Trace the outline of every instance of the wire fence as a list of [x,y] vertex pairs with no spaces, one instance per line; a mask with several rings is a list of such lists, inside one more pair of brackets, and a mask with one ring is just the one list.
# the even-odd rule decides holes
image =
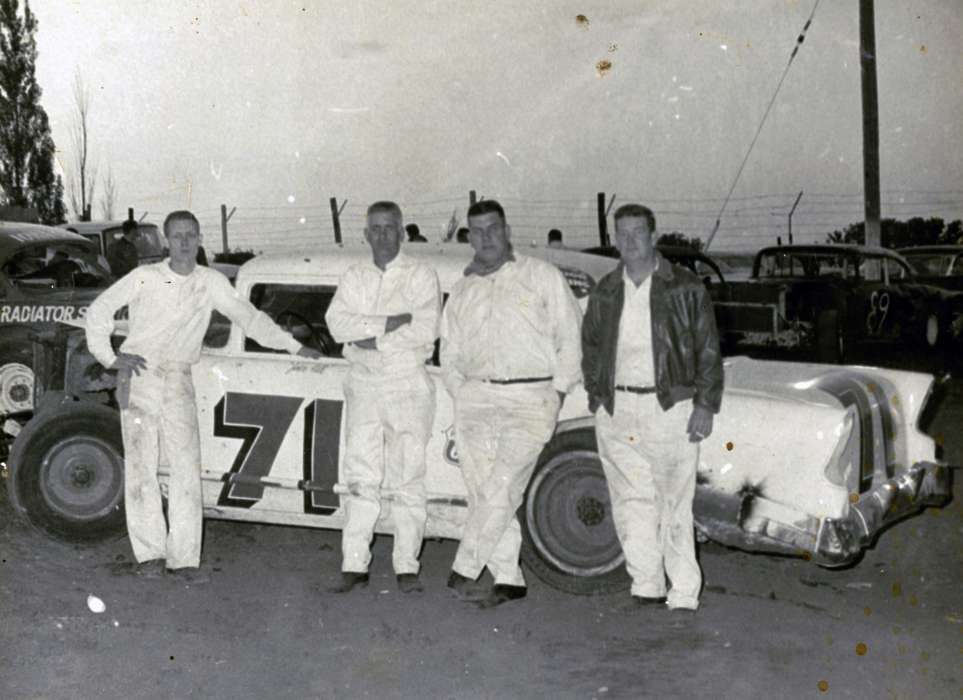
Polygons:
[[[288,203],[227,203],[228,211],[234,210],[227,224],[228,248],[264,252],[309,248],[334,241],[334,219],[329,202]],[[516,245],[544,244],[550,229],[561,229],[566,247],[583,248],[600,244],[597,195],[578,198],[558,199],[497,198],[504,208]],[[798,192],[782,192],[732,197],[713,244],[713,251],[749,251],[787,239],[790,211]],[[792,227],[794,242],[823,242],[830,233],[863,220],[864,208],[862,192],[806,192],[793,212]],[[606,221],[610,237],[614,229],[612,214],[622,202],[643,202],[656,213],[659,233],[676,232],[705,241],[712,230],[722,197],[658,198],[617,194]],[[963,217],[963,190],[891,190],[882,192],[882,218],[905,219],[939,217],[947,223]],[[398,202],[403,211],[405,223],[417,223],[423,236],[430,241],[443,241],[452,224],[465,227],[469,195],[454,193],[446,197]],[[350,198],[338,198],[340,230],[344,241],[362,241],[367,202]],[[221,207],[193,209],[200,221],[208,250],[221,250]],[[153,203],[151,197],[143,197],[144,204]]]

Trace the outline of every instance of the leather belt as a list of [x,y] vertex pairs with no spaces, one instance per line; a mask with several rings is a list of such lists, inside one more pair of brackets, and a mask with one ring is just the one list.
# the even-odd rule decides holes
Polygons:
[[657,391],[655,387],[646,387],[623,385],[616,385],[615,390],[639,394],[651,394]]
[[521,384],[530,383],[535,383],[552,381],[554,377],[548,376],[544,377],[529,377],[521,378],[503,379],[487,378],[477,380],[486,383],[501,385]]

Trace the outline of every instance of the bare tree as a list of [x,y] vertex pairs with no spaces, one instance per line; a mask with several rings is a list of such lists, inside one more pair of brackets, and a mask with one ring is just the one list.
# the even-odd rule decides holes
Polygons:
[[116,199],[116,183],[112,175],[112,168],[108,167],[107,175],[103,178],[102,185],[103,194],[100,200],[103,220],[113,220],[114,207]]
[[71,206],[77,219],[83,220],[94,197],[96,178],[96,167],[89,167],[90,155],[89,125],[90,103],[90,95],[78,70],[75,76],[73,92],[75,106],[74,121],[71,135],[74,148],[74,172],[68,180],[68,187]]

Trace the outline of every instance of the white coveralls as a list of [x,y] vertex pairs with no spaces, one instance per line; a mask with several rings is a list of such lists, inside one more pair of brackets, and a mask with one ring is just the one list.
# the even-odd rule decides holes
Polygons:
[[[139,562],[165,558],[167,569],[199,566],[202,529],[202,500],[198,425],[190,367],[199,360],[201,346],[213,309],[218,310],[264,346],[298,352],[302,345],[240,296],[222,273],[199,265],[187,277],[174,272],[167,261],[138,267],[112,285],[89,306],[86,318],[87,345],[95,358],[107,368],[117,359],[110,343],[116,310],[129,306],[129,333],[120,351],[145,357],[147,369],[131,377],[128,407],[120,412],[125,450],[125,503],[127,526],[135,558]],[[157,472],[161,452],[169,460],[169,534],[165,524]]]
[[[655,393],[639,394],[617,389],[612,417],[601,407],[596,413],[596,431],[600,455],[609,487],[616,531],[623,548],[628,572],[633,580],[631,593],[638,596],[658,598],[666,596],[666,575],[672,584],[667,599],[667,606],[697,609],[702,578],[695,554],[692,508],[700,444],[689,442],[687,428],[692,409],[692,400],[681,401],[664,412]],[[651,331],[650,275],[639,288],[625,275],[624,301],[616,352],[615,386],[654,387],[655,381]]]
[[[400,253],[382,271],[372,262],[355,265],[345,272],[326,315],[329,330],[336,341],[345,343],[376,337],[376,349],[363,349],[347,343],[343,352],[351,367],[344,383],[345,404],[346,448],[342,476],[352,492],[341,497],[346,518],[342,534],[342,572],[365,573],[370,565],[370,543],[382,509],[381,490],[391,491],[390,512],[394,527],[393,567],[396,574],[417,574],[426,518],[425,455],[434,416],[434,385],[424,366],[433,353],[441,304],[440,286],[434,270]],[[389,333],[384,332],[388,316],[410,312],[413,320]]]
[[[560,402],[558,392],[569,393],[580,381],[581,348],[580,343],[581,311],[561,272],[549,263],[519,255],[488,276],[468,275],[455,284],[442,318],[442,364],[446,386],[454,399],[456,442],[468,494],[469,515],[452,569],[458,574],[474,580],[487,565],[497,585],[525,586],[519,563],[521,533],[516,514],[542,448],[554,433]],[[506,384],[491,381],[520,380],[539,380]]]

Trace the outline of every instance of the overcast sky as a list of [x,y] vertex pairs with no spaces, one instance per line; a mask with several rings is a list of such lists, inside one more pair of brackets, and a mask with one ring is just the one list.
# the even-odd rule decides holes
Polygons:
[[[230,226],[232,244],[263,250],[330,237],[329,196],[348,200],[344,224],[347,235],[359,235],[364,205],[376,198],[394,198],[434,238],[456,207],[463,218],[469,189],[504,202],[517,238],[543,240],[548,227],[558,226],[571,244],[595,242],[595,192],[652,204],[662,229],[706,238],[815,0],[651,0],[635,2],[373,1],[210,0],[203,2],[124,0],[35,0],[30,4],[38,18],[38,77],[63,168],[72,173],[72,81],[79,70],[91,94],[91,139],[100,175],[110,167],[118,184],[118,211],[130,206],[158,222],[171,209],[190,206],[200,215],[208,240],[219,239],[219,206],[238,207]],[[805,192],[792,221],[797,240],[809,240],[863,217],[858,0],[825,0],[820,5],[726,212],[714,249],[748,248],[772,242],[787,229],[786,215],[800,189]],[[963,216],[963,2],[956,0],[879,1],[876,8],[883,216]]]

